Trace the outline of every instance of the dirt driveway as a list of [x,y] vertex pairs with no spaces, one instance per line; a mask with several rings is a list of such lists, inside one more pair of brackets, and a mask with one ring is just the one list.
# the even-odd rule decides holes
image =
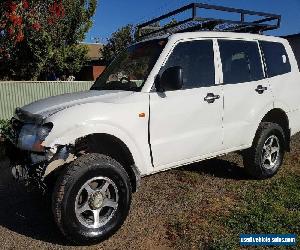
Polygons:
[[[252,182],[243,173],[241,157],[235,153],[227,156],[187,166],[179,169],[158,174],[143,179],[141,189],[134,196],[130,215],[119,232],[108,240],[101,244],[89,247],[79,247],[73,246],[62,237],[53,222],[49,205],[45,202],[24,192],[21,187],[17,186],[13,181],[9,170],[7,161],[0,162],[0,249],[155,249],[192,248],[207,249],[207,242],[212,237],[209,232],[214,222],[209,218],[213,215],[226,215],[230,209],[239,205],[234,187],[243,185]],[[300,136],[293,138],[293,152],[287,155],[288,160],[299,156],[300,142]],[[188,247],[187,240],[183,241],[186,234],[189,229]],[[282,171],[291,166],[285,164]],[[299,169],[299,165],[291,167]],[[201,232],[201,240],[198,239]]]

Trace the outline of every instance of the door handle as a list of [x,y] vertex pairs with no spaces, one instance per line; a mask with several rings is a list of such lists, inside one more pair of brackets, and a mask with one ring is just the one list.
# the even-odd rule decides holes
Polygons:
[[212,93],[208,93],[206,97],[205,96],[204,101],[208,102],[209,103],[214,103],[216,99],[220,99],[220,96],[219,95],[215,95]]
[[267,90],[267,89],[268,88],[261,85],[258,85],[256,89],[254,90],[258,93],[261,94],[265,93],[263,92]]

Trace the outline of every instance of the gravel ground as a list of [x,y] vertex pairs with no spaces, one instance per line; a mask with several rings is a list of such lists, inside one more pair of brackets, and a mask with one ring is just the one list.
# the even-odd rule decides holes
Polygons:
[[[8,161],[0,161],[0,249],[7,249],[140,249],[173,249],[182,246],[181,237],[185,229],[175,230],[176,220],[185,220],[189,223],[188,230],[192,230],[197,237],[200,231],[203,242],[195,241],[182,248],[196,248],[207,249],[206,242],[212,237],[207,229],[211,227],[210,215],[226,215],[230,209],[238,204],[238,198],[232,186],[241,185],[250,181],[243,171],[241,157],[235,153],[230,155],[191,165],[178,169],[157,174],[143,179],[141,189],[134,195],[130,214],[122,228],[108,240],[98,245],[87,247],[76,247],[65,240],[58,231],[52,219],[50,207],[45,201],[24,192],[12,179],[8,166]],[[293,138],[292,152],[286,155],[286,162],[293,158],[298,157],[300,149],[300,134]],[[285,163],[281,171],[291,167]],[[193,221],[197,227],[193,229]],[[292,168],[299,169],[299,165]]]

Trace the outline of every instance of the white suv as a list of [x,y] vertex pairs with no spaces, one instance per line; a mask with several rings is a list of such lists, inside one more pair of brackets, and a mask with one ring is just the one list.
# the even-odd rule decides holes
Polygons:
[[64,235],[78,243],[89,243],[98,242],[113,234],[123,223],[129,211],[132,193],[138,189],[140,177],[210,158],[235,151],[240,151],[244,158],[245,170],[254,178],[267,178],[273,176],[278,170],[283,160],[284,152],[289,149],[290,136],[300,131],[300,75],[296,60],[289,43],[285,39],[258,35],[223,32],[193,32],[172,35],[168,37],[158,38],[135,44],[119,55],[105,71],[89,91],[53,97],[33,103],[17,110],[12,122],[14,143],[20,151],[21,156],[17,161],[15,150],[12,158],[14,166],[13,174],[27,185],[34,185],[44,189],[54,178],[55,184],[53,191],[53,211],[56,222]]

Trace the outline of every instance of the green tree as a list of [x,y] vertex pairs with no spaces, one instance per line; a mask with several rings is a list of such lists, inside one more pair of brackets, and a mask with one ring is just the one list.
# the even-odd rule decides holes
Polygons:
[[84,62],[87,60],[86,55],[88,51],[87,47],[83,45],[79,45],[75,44],[75,45],[62,46],[54,51],[54,54],[49,64],[55,71],[61,74],[69,75],[73,75],[80,71],[82,67]]
[[92,17],[95,12],[98,0],[5,0],[0,3],[0,79],[24,80],[37,79],[51,69],[60,74],[74,74],[79,71],[86,58],[87,49],[78,43],[84,39],[86,33],[92,25]]
[[103,47],[100,51],[102,55],[104,61],[108,63],[112,61],[116,55],[127,47],[135,41],[135,28],[131,25],[127,25],[123,27],[122,27],[112,34],[110,38],[107,40],[107,44],[103,46]]
[[[155,22],[157,23],[152,24],[145,28],[139,31],[134,26],[129,24],[125,26],[120,28],[115,32],[113,33],[109,39],[108,39],[106,44],[100,49],[103,59],[106,63],[110,63],[118,53],[119,53],[133,43],[137,41],[139,41],[139,35],[143,35],[155,30],[156,30],[162,27],[161,26],[159,22]],[[164,27],[170,27],[178,22],[174,19],[173,18],[170,22],[163,26]],[[140,34],[137,33],[140,32]]]

